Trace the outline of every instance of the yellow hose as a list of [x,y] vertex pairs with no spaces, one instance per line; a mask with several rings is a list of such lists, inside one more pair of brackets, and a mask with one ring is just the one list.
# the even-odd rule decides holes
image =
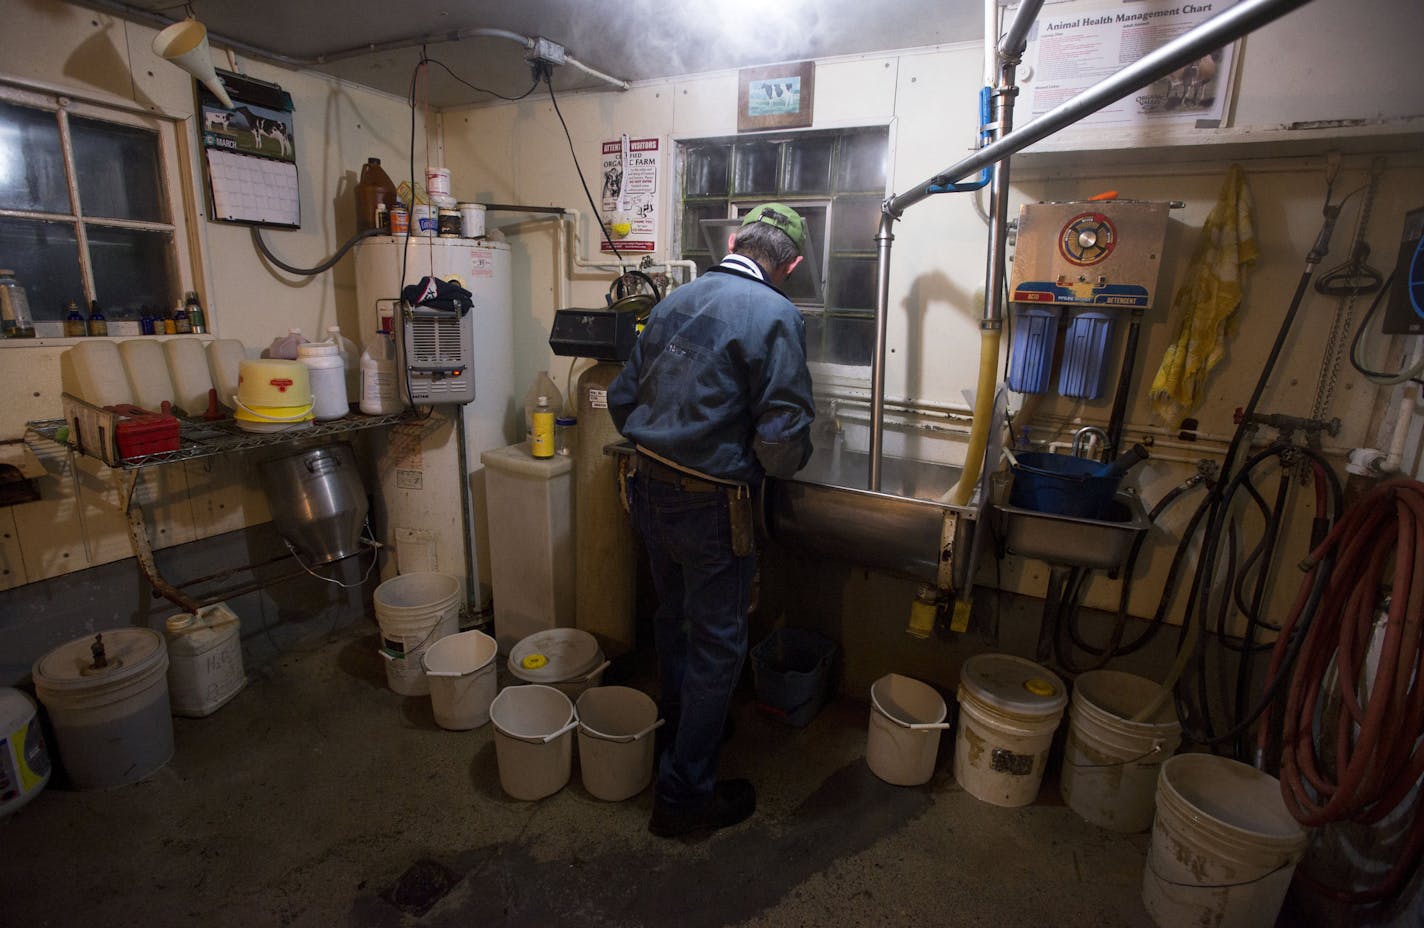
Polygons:
[[953,505],[966,505],[970,500],[979,478],[993,417],[1001,332],[999,328],[981,328],[981,347],[978,379],[970,438],[960,479],[940,500]]

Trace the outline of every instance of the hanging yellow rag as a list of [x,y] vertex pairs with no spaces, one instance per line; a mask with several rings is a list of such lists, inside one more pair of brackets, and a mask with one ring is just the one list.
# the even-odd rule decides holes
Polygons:
[[1171,426],[1202,402],[1207,374],[1223,358],[1225,337],[1235,331],[1235,313],[1241,302],[1246,276],[1259,255],[1254,236],[1252,199],[1240,165],[1232,165],[1229,176],[1210,215],[1206,219],[1185,281],[1174,297],[1172,315],[1178,320],[1176,333],[1152,382],[1149,397],[1154,413]]

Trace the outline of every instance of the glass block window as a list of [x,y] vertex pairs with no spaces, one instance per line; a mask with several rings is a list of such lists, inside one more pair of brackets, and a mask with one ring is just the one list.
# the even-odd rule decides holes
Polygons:
[[26,91],[0,89],[0,268],[11,269],[24,289],[40,334],[59,334],[53,326],[46,333],[43,323],[62,323],[70,301],[87,311],[91,301],[97,301],[109,319],[137,318],[144,307],[168,308],[178,300],[191,276],[182,272],[188,254],[177,173],[176,139],[172,123]]
[[873,347],[876,264],[875,236],[887,187],[888,129],[881,127],[684,141],[678,147],[680,254],[703,271],[725,252],[726,235],[736,227],[736,219],[760,203],[776,199],[794,206],[808,222],[807,259],[782,287],[805,317],[809,360],[867,367]]

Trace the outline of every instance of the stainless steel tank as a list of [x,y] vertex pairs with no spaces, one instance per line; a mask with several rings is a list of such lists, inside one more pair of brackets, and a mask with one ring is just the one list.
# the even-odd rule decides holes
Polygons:
[[304,557],[320,564],[355,554],[360,550],[360,535],[368,510],[367,496],[351,446],[342,442],[308,449],[268,461],[261,465],[264,488],[277,531]]

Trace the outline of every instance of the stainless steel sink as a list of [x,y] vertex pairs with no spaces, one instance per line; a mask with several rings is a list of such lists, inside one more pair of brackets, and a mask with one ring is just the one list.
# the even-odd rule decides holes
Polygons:
[[[770,535],[778,541],[861,566],[872,567],[924,582],[937,582],[946,514],[969,515],[968,509],[941,502],[937,499],[956,483],[961,469],[957,467],[886,457],[882,463],[882,489],[878,493],[864,489],[868,472],[868,455],[833,448],[817,452],[807,467],[791,479],[768,480],[765,518]],[[963,554],[956,558],[956,581],[967,570],[971,519],[961,518],[956,525],[954,548]]]
[[1028,510],[1005,504],[995,506],[1003,536],[1010,553],[1041,560],[1051,564],[1113,570],[1125,562],[1135,539],[1150,526],[1142,500],[1135,492],[1125,490],[1118,493],[1111,504],[1108,519],[1098,520]]

